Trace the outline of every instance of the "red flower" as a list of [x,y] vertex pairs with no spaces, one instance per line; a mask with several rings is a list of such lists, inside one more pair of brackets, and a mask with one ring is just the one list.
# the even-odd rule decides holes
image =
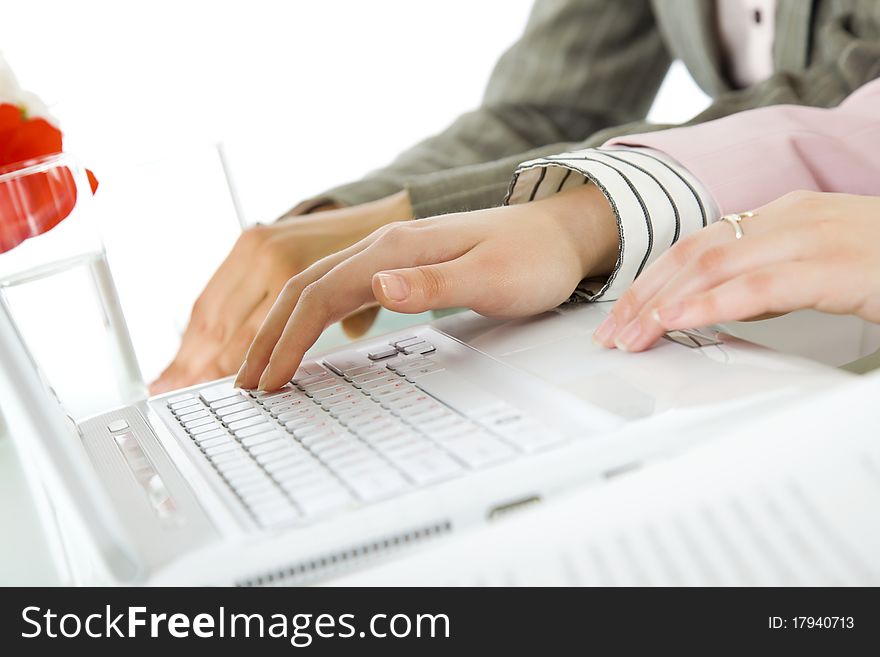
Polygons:
[[[67,167],[59,166],[47,171],[0,182],[0,253],[12,248],[28,238],[48,231],[68,216],[76,204],[76,187],[72,172]],[[14,170],[29,161],[62,152],[62,133],[42,118],[27,119],[18,106],[10,104],[0,104],[0,176]],[[91,172],[86,171],[93,194],[98,187],[97,180]]]

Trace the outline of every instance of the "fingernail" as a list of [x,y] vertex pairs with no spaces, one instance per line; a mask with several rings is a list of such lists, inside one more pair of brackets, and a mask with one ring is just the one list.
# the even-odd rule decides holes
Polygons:
[[609,346],[610,339],[616,328],[616,321],[613,315],[608,315],[600,324],[595,331],[593,335],[593,340],[594,342],[603,346]]
[[680,317],[682,314],[684,309],[682,303],[678,302],[656,309],[652,312],[652,316],[663,328],[671,328]]
[[402,277],[394,274],[380,273],[378,275],[379,282],[384,294],[393,301],[404,301],[410,294],[410,290],[408,282]]
[[247,360],[242,365],[238,372],[234,382],[234,387],[241,387],[242,383],[246,376],[247,370]]
[[268,379],[269,369],[267,368],[263,373],[260,378],[257,387],[259,391],[266,391],[266,384]]
[[616,338],[615,343],[616,347],[624,351],[628,351],[633,344],[637,341],[641,333],[641,325],[639,319],[637,318],[624,327],[624,328]]

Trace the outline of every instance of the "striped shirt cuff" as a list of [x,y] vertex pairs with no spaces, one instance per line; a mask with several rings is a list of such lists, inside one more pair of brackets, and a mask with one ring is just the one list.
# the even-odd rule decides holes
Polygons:
[[716,220],[719,214],[716,203],[701,183],[683,167],[661,152],[646,147],[615,147],[586,149],[533,160],[521,164],[515,173],[504,204],[516,204],[540,199],[573,187],[593,183],[600,189],[609,202],[618,223],[620,246],[617,262],[613,271],[607,278],[583,280],[569,301],[588,301],[617,299],[643,270],[680,239]]

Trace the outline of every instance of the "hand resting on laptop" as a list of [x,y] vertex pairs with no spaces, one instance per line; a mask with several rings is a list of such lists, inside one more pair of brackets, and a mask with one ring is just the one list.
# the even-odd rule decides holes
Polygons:
[[609,203],[598,188],[588,184],[529,204],[439,216],[412,222],[390,224],[343,251],[320,260],[288,281],[258,332],[235,383],[246,388],[276,389],[290,380],[305,353],[327,326],[374,300],[392,311],[417,313],[432,309],[465,306],[487,316],[512,317],[536,314],[563,303],[583,278],[610,273],[618,256],[618,229]]

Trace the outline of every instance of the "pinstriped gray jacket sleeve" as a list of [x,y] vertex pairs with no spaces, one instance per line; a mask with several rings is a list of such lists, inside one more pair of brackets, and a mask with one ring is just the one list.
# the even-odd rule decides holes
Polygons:
[[[565,143],[579,141],[602,128],[644,118],[670,63],[648,0],[537,0],[522,37],[498,60],[479,108],[460,117],[445,130],[400,154],[391,164],[353,183],[332,189],[320,196],[351,205],[373,200],[408,187],[416,216],[499,205],[516,165],[526,159],[564,149]],[[471,166],[500,160],[490,176],[463,186],[459,182]],[[456,169],[449,185],[443,173]]]

